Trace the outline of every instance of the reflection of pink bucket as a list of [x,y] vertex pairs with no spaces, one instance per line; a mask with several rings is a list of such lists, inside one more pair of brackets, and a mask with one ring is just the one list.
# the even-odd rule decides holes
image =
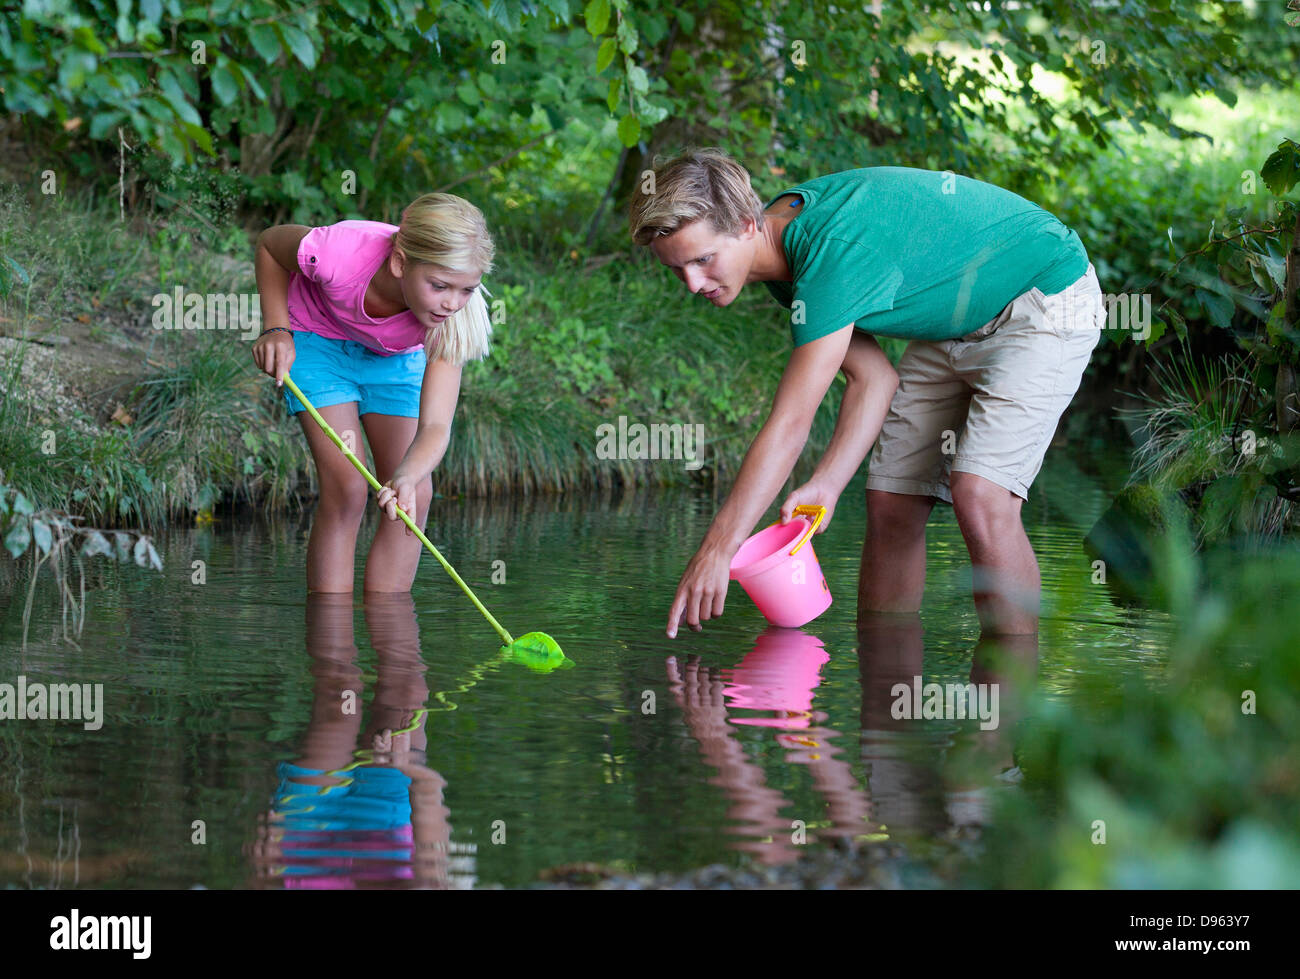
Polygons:
[[[740,583],[762,613],[772,624],[784,627],[802,626],[824,612],[831,604],[831,595],[810,541],[811,535],[825,513],[824,507],[800,506],[794,510],[795,518],[785,525],[777,523],[750,537],[740,548],[731,562],[730,578]],[[810,513],[817,514],[811,522],[804,515]]]
[[756,639],[755,647],[730,674],[722,671],[727,683],[722,693],[729,706],[767,712],[767,717],[730,717],[732,724],[772,727],[794,730],[809,728],[814,692],[820,682],[820,671],[830,658],[820,639],[796,629],[783,629],[771,626]]

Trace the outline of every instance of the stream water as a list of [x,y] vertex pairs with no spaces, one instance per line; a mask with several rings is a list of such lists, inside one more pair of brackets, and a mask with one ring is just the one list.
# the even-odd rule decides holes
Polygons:
[[[1110,500],[1102,480],[1065,452],[1051,452],[1024,515],[1044,576],[1040,636],[999,652],[978,640],[968,558],[950,509],[938,506],[930,525],[927,595],[920,618],[856,622],[855,593],[864,514],[860,476],[815,545],[835,603],[802,630],[771,629],[734,584],[722,619],[669,641],[663,631],[675,584],[717,505],[707,494],[686,492],[547,497],[496,502],[435,500],[429,535],[507,629],[553,634],[575,666],[544,675],[499,659],[495,633],[427,553],[410,596],[305,596],[304,569],[310,513],[273,519],[250,516],[160,534],[163,573],[97,561],[87,570],[86,623],[78,647],[63,640],[59,594],[46,579],[37,584],[26,649],[21,644],[25,581],[0,620],[5,683],[103,685],[99,723],[32,719],[0,722],[0,884],[12,887],[214,888],[289,887],[526,886],[550,868],[589,862],[630,872],[687,871],[711,863],[785,863],[837,836],[896,843],[920,854],[929,842],[988,822],[992,793],[1016,790],[1012,734],[1023,689],[1033,683],[1065,699],[1090,671],[1143,674],[1160,668],[1171,627],[1162,614],[1117,608],[1098,584],[1079,540]],[[930,684],[999,684],[996,725],[977,717],[907,717],[896,687]],[[358,548],[358,579],[376,519],[371,513]]]

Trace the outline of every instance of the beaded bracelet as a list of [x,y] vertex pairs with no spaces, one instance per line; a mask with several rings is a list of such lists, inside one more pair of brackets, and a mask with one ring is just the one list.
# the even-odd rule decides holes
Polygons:
[[278,331],[289,332],[292,334],[293,331],[287,328],[275,327],[277,328],[270,328],[262,332],[259,337],[265,336],[272,332]]

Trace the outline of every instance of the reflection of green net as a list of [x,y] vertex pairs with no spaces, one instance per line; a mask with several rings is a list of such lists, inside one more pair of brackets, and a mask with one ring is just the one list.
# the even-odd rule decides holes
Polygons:
[[[558,669],[569,669],[575,664],[566,657],[555,640],[544,632],[531,632],[518,638],[509,646],[503,645],[495,659],[471,668],[463,678],[447,690],[434,692],[431,699],[438,702],[438,706],[428,706],[416,709],[411,722],[408,726],[392,732],[393,736],[415,732],[426,713],[447,712],[458,709],[457,704],[448,699],[448,695],[466,692],[478,683],[489,670],[504,663],[513,663],[522,665],[537,673],[548,673]],[[321,786],[317,794],[324,795],[332,790],[345,787],[354,781],[346,773],[365,764],[373,763],[375,749],[364,749],[355,750],[354,756],[357,760],[345,767],[323,773],[343,780],[337,785]]]

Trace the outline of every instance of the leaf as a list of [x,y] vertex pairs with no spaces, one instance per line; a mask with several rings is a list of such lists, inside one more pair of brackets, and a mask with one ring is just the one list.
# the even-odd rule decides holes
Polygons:
[[669,109],[664,106],[648,104],[643,102],[641,108],[640,117],[644,125],[653,125],[664,120],[669,114]]
[[623,81],[622,77],[616,77],[611,80],[607,100],[610,113],[615,113],[620,100]]
[[640,95],[646,93],[649,89],[649,80],[646,72],[641,66],[633,65],[628,69],[627,74],[628,80],[632,91],[636,94]]
[[1270,255],[1258,255],[1260,263],[1264,268],[1278,290],[1285,288],[1286,264],[1284,259],[1274,257]]
[[68,91],[74,91],[83,87],[86,83],[87,77],[95,72],[98,60],[91,53],[74,49],[67,52],[64,56],[59,68],[58,83]]
[[186,96],[173,73],[169,71],[161,72],[158,79],[159,89],[163,97],[179,117],[186,122],[201,126],[201,120],[197,112]]
[[93,139],[100,139],[105,137],[112,129],[126,118],[125,113],[119,110],[110,110],[95,114],[92,118],[89,130],[89,136]]
[[5,538],[5,546],[14,559],[21,557],[26,552],[31,540],[30,532],[27,520],[18,520],[14,524]]
[[559,20],[563,24],[569,24],[571,17],[571,13],[568,0],[542,0],[542,5],[553,13]]
[[257,53],[267,65],[273,63],[279,56],[281,52],[281,45],[277,33],[270,25],[256,24],[249,27],[248,32],[249,40]]
[[31,522],[31,529],[33,537],[42,556],[47,555],[50,551],[52,547],[52,533],[47,523],[41,520],[33,519]]
[[8,267],[12,269],[18,280],[24,285],[28,285],[32,282],[30,276],[26,270],[9,256],[4,256],[4,260]]
[[312,69],[316,66],[317,54],[315,47],[307,34],[298,27],[287,24],[278,25],[282,37],[291,52],[306,68]]
[[1185,342],[1188,334],[1185,318],[1176,310],[1170,309],[1168,315],[1178,337]]
[[14,500],[13,509],[16,514],[25,515],[31,515],[34,511],[34,506],[21,492],[17,492]]
[[618,45],[625,55],[632,55],[636,50],[639,44],[637,33],[629,20],[623,19],[618,23],[617,36]]
[[598,51],[596,66],[597,73],[603,72],[612,62],[617,51],[617,43],[614,37],[609,37],[602,42]]
[[217,66],[214,70],[211,78],[213,90],[221,104],[228,105],[232,103],[238,98],[239,86],[233,74],[225,66]]
[[255,75],[245,70],[238,62],[228,61],[226,65],[233,75],[247,85],[256,99],[260,101],[266,101],[266,94]]
[[1271,191],[1278,196],[1286,195],[1300,179],[1300,143],[1285,138],[1275,152],[1269,156],[1260,171],[1260,176]]
[[464,111],[456,104],[449,102],[443,102],[438,105],[436,114],[440,130],[446,132],[454,132],[462,129],[465,125],[467,117]]
[[590,0],[585,7],[584,16],[587,28],[592,37],[597,37],[605,33],[609,23],[610,13],[610,7],[609,0]]
[[1203,538],[1212,541],[1227,531],[1248,506],[1255,494],[1246,492],[1247,483],[1238,475],[1224,475],[1215,480],[1207,489],[1202,498],[1198,512]]
[[101,532],[93,530],[87,537],[81,551],[81,557],[92,557],[100,555],[113,556],[113,547]]
[[1194,290],[1195,296],[1207,313],[1214,325],[1222,330],[1230,327],[1235,304],[1231,299],[1220,295],[1216,295],[1199,288]]
[[130,8],[120,8],[117,11],[117,39],[124,44],[130,44],[134,42],[135,38],[135,27],[131,25]]
[[629,148],[637,143],[640,133],[640,121],[633,114],[626,114],[620,122],[618,128],[618,134],[620,141]]

